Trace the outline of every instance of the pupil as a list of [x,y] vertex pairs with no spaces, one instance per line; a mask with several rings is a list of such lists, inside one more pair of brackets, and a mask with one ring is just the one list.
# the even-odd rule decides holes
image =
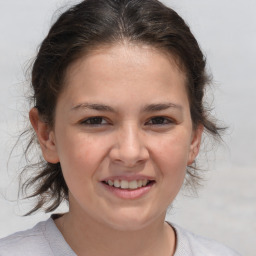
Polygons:
[[153,119],[152,122],[154,124],[163,124],[164,122],[164,118],[162,117],[157,117]]
[[96,118],[92,118],[90,121],[91,124],[101,124],[102,120],[102,118],[98,117],[94,117]]

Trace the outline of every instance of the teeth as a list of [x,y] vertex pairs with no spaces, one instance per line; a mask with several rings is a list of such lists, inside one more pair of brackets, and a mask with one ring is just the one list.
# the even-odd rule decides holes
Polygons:
[[129,189],[134,189],[138,188],[138,183],[135,179],[134,181],[129,182]]
[[142,180],[142,186],[146,186],[146,185],[148,181],[146,180]]
[[126,189],[129,188],[129,182],[125,180],[121,180],[121,187],[122,189]]
[[141,181],[143,180],[139,180],[138,182],[137,180],[137,185],[138,187],[142,187],[143,182]]
[[114,184],[114,182],[110,180],[108,180],[108,184],[111,186],[115,185]]
[[144,179],[145,180],[134,180],[130,181],[124,180],[109,180],[106,182],[109,186],[113,186],[117,188],[126,189],[135,189],[146,186],[148,184],[148,180]]
[[[119,180],[114,180],[114,186],[118,188],[119,186],[120,188],[120,184]],[[109,183],[109,185],[110,185],[110,184]]]

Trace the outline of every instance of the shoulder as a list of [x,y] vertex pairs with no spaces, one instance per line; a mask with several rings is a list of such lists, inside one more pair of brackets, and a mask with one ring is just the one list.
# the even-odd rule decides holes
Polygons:
[[220,243],[216,242],[216,241],[199,236],[182,228],[177,225],[173,224],[170,225],[174,228],[177,238],[177,246],[175,256],[193,255],[194,256],[240,256],[238,253]]
[[44,235],[44,232],[46,228],[47,221],[46,221],[38,223],[34,228],[25,231],[21,231],[13,234],[7,237],[0,239],[0,255],[3,256],[21,256],[25,255],[28,256],[37,255],[44,256],[48,255],[48,256],[52,255],[48,242]]

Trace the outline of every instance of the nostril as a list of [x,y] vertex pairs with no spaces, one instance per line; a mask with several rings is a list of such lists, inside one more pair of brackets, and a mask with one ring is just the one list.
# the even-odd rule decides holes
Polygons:
[[113,148],[109,154],[111,160],[116,163],[121,164],[125,167],[130,168],[132,168],[136,166],[144,164],[149,158],[149,154],[147,153],[145,149],[135,150],[124,148],[115,148],[114,150]]
[[134,122],[127,122],[126,125],[121,126],[125,127],[118,132],[110,152],[110,157],[114,160],[118,162],[119,161],[123,163],[128,167],[132,167],[138,164],[143,162],[147,159],[149,158],[149,153],[145,145],[144,140],[140,135],[141,135],[139,129],[138,131],[137,123],[135,126]]

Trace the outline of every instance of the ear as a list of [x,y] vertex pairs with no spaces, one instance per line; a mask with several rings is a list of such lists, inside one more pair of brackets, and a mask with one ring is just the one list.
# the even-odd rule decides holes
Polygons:
[[202,135],[204,128],[202,124],[198,125],[196,129],[193,131],[191,141],[190,147],[188,160],[187,165],[191,165],[193,163],[199,152],[201,141]]
[[29,115],[30,121],[37,135],[38,140],[42,151],[43,156],[46,161],[50,163],[57,163],[59,162],[59,158],[57,152],[55,139],[54,130],[50,129],[49,125],[40,118],[38,111],[36,108],[32,108],[29,113]]

